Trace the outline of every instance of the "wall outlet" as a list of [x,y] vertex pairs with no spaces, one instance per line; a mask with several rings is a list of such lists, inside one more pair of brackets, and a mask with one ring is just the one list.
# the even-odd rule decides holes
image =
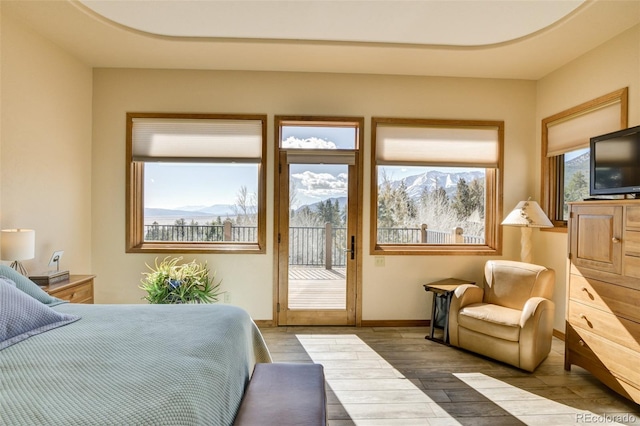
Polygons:
[[385,265],[385,258],[382,256],[375,256],[375,266],[378,267],[384,267]]
[[227,291],[223,293],[223,303],[228,304],[231,302],[231,297],[230,292]]

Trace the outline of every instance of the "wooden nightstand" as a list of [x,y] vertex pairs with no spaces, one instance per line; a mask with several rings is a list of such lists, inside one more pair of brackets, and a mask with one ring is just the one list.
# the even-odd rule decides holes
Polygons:
[[52,296],[61,299],[66,300],[72,303],[78,303],[93,304],[93,281],[96,275],[70,275],[68,280],[47,286],[40,287],[46,292]]

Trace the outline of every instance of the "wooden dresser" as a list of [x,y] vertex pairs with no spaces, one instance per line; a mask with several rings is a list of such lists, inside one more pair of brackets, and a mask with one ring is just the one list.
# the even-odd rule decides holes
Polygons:
[[567,293],[565,356],[565,369],[569,370],[572,364],[585,368],[613,390],[640,404],[640,274],[640,200],[618,200],[614,201],[591,201],[570,204],[569,235],[569,249],[570,269]]
[[50,295],[73,303],[78,303],[93,304],[93,282],[96,275],[70,275],[68,280],[47,286],[41,288]]

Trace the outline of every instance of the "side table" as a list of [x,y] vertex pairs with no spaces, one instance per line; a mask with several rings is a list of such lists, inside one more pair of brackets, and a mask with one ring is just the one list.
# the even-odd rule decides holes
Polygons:
[[93,287],[95,275],[70,275],[68,280],[46,286],[39,287],[52,296],[68,301],[71,303],[78,303],[93,304],[94,291]]
[[[433,293],[433,297],[431,314],[429,335],[424,338],[445,344],[449,344],[449,338],[448,327],[449,323],[448,314],[452,296],[456,288],[464,284],[475,284],[475,282],[456,278],[449,278],[423,285],[425,291]],[[445,297],[444,307],[442,308],[444,316],[443,335],[442,340],[434,338],[434,333],[436,318],[436,300],[438,296]]]

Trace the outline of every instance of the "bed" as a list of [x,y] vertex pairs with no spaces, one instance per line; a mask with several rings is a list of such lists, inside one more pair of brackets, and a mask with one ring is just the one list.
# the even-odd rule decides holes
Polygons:
[[[29,318],[50,315],[62,318],[63,323],[13,342],[6,336],[7,326],[0,330],[6,347],[0,349],[0,425],[232,425],[255,363],[272,361],[260,332],[245,310],[227,305],[97,305],[63,304],[23,281],[11,288],[11,279],[1,278],[0,285],[0,322],[16,304],[11,298],[22,300],[26,294],[28,304]],[[0,268],[0,277],[6,276]]]

